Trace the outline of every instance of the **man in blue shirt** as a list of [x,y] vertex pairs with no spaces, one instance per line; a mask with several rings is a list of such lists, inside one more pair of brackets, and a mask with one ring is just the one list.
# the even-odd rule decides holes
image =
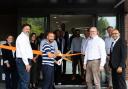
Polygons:
[[54,33],[50,32],[49,32],[47,36],[47,41],[43,44],[45,45],[41,46],[42,52],[43,53],[42,60],[42,65],[43,79],[43,85],[42,89],[53,89],[54,77],[54,63],[60,64],[58,63],[60,62],[56,62],[55,59],[56,55],[55,54],[55,47],[50,44],[54,41],[54,36],[55,38]]

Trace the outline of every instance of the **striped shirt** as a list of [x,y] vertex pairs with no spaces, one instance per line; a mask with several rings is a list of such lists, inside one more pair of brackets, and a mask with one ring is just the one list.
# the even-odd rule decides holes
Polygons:
[[49,58],[48,56],[48,52],[55,53],[55,48],[47,42],[45,42],[45,43],[42,47],[43,56],[42,57],[42,63],[43,65],[47,65],[54,66],[54,63],[55,59],[53,58]]

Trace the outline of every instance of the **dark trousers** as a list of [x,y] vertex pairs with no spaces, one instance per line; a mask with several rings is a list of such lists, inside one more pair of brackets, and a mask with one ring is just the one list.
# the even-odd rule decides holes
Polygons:
[[63,60],[63,74],[67,73],[66,72],[66,60]]
[[124,68],[122,74],[118,74],[116,71],[118,70],[116,69],[112,69],[112,77],[113,89],[128,89],[126,88],[125,75],[125,70]]
[[17,89],[18,82],[17,84],[18,80],[18,75],[16,69],[14,70],[5,70],[4,72],[6,77],[5,78],[6,89]]
[[18,89],[28,89],[30,78],[30,73],[26,71],[26,68],[22,60],[23,59],[18,59],[17,57],[16,62],[19,76],[19,79],[20,77],[19,82]]
[[37,85],[38,87],[39,81],[43,78],[41,77],[42,75],[42,58],[43,57],[39,56],[36,62],[37,62]]
[[55,83],[56,85],[61,82],[61,70],[62,66],[60,65],[55,64],[54,70],[56,71],[54,71]]
[[38,65],[37,67],[37,61],[36,63],[32,61],[32,63],[30,75],[30,83],[34,84],[32,83],[36,84],[38,79],[37,75],[38,73],[38,67],[37,69]]
[[54,83],[54,67],[52,66],[47,65],[43,65],[42,67],[43,77],[43,84],[42,89],[53,89]]
[[[72,59],[72,69],[73,67],[72,71],[74,76],[76,75],[76,70],[77,64],[81,72],[81,75],[83,75],[83,65],[81,55],[76,55],[78,56],[73,56]],[[80,53],[78,52],[73,52],[76,53]]]

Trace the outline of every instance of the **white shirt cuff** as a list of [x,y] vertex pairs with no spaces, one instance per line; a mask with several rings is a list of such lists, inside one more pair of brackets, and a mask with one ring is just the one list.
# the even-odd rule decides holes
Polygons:
[[22,59],[25,65],[29,65],[28,59]]
[[5,61],[4,62],[4,63],[8,63],[8,60],[7,60]]

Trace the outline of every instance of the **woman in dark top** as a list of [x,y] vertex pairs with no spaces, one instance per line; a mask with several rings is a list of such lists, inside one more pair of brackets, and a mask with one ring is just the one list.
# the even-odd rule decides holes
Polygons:
[[[32,61],[32,65],[30,75],[30,88],[35,89],[36,89],[36,85],[38,78],[38,67],[37,63],[38,55],[34,55],[34,57]],[[36,42],[36,33],[32,33],[30,36],[30,40],[31,46],[33,50],[37,50],[38,48],[38,46]]]
[[[17,89],[18,75],[16,65],[15,58],[16,60],[15,55],[15,51],[13,51],[9,50],[5,49],[0,50],[2,51],[2,56],[4,63],[3,67],[4,71],[6,77],[5,78],[6,89]],[[6,39],[6,44],[3,45],[11,46],[15,46],[13,45],[14,37],[12,35],[8,35]]]

